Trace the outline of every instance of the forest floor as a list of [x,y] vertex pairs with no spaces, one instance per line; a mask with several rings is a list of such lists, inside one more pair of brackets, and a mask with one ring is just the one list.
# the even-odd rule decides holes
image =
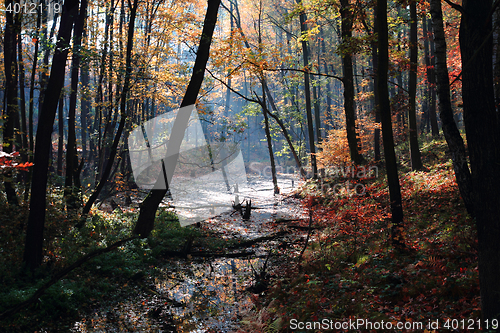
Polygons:
[[364,184],[357,187],[359,194],[334,191],[332,186],[322,186],[310,181],[304,185],[301,192],[304,208],[310,211],[315,229],[303,257],[298,260],[291,260],[279,267],[280,275],[274,279],[269,290],[254,299],[256,307],[247,315],[239,332],[313,331],[356,332],[368,332],[383,328],[385,332],[406,332],[479,331],[480,307],[476,234],[474,220],[467,214],[459,193],[446,143],[442,140],[424,142],[422,149],[422,158],[427,170],[413,172],[408,168],[408,159],[400,161],[400,181],[405,215],[403,236],[406,249],[401,251],[391,246],[390,235],[391,224],[388,191],[383,171],[374,179],[361,179],[354,177],[333,178],[323,181],[333,183],[349,181],[353,184]]
[[[154,332],[270,332],[305,331],[292,326],[299,322],[326,322],[333,326],[361,319],[376,323],[423,323],[423,331],[476,331],[480,314],[476,234],[473,220],[467,215],[458,191],[450,159],[444,140],[423,142],[422,153],[426,171],[410,172],[404,154],[399,166],[405,216],[404,235],[406,251],[395,250],[390,243],[390,210],[388,204],[388,192],[382,167],[376,177],[360,177],[350,174],[326,178],[319,184],[313,181],[306,182],[297,193],[270,201],[252,202],[264,209],[253,211],[251,222],[242,221],[239,215],[226,216],[200,225],[181,228],[174,215],[166,206],[159,210],[154,232],[148,239],[134,240],[77,268],[52,287],[32,306],[0,322],[0,332],[127,332],[149,331]],[[67,218],[62,203],[62,189],[51,189],[46,227],[46,249],[44,265],[33,275],[20,270],[27,206],[12,211],[0,204],[0,313],[34,293],[51,275],[87,253],[129,236],[138,211],[134,205],[113,210],[95,209],[83,228],[77,229],[74,222]],[[311,331],[370,331],[364,327],[342,329],[323,326]],[[358,194],[336,185],[348,182],[357,188]],[[244,243],[263,236],[269,236],[256,243]]]

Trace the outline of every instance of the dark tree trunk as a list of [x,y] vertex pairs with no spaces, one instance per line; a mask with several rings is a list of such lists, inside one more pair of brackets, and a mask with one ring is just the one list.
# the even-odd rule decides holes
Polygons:
[[[208,6],[204,22],[203,28],[193,69],[191,78],[180,107],[190,106],[196,103],[197,97],[203,81],[205,71],[209,56],[213,33],[216,26],[218,10],[221,0],[208,0]],[[156,212],[160,203],[167,192],[167,189],[152,189],[149,193],[140,206],[139,216],[133,233],[143,237],[147,237],[153,229]],[[179,147],[170,147],[170,141],[166,149],[178,150]],[[183,133],[176,133],[172,132],[170,137],[179,135],[183,137]],[[170,161],[169,165],[173,162],[173,168],[178,161]],[[173,175],[173,170],[168,175]]]
[[[373,83],[374,103],[375,123],[380,126],[380,111],[378,83],[378,77],[377,73],[378,67],[378,56],[377,43],[374,41],[372,41],[371,45],[373,72]],[[374,131],[374,158],[375,162],[379,162],[381,158],[380,149],[380,130],[379,126],[377,126]],[[376,9],[375,8],[374,13],[373,33],[378,35],[378,25]]]
[[78,10],[78,0],[66,0],[63,6],[63,11],[57,40],[56,49],[53,58],[50,76],[45,93],[39,118],[39,124],[37,130],[32,183],[31,188],[31,193],[30,208],[27,227],[25,247],[23,261],[29,268],[33,269],[37,267],[41,264],[43,256],[43,247],[46,200],[46,194],[49,160],[49,155],[51,147],[51,137],[58,100],[63,86],[67,56],[69,51],[68,42],[70,39],[74,21]]
[[344,92],[344,107],[345,113],[347,138],[352,162],[358,165],[364,163],[364,158],[359,152],[356,130],[355,101],[354,101],[355,93],[353,75],[353,68],[352,53],[347,43],[351,43],[353,20],[349,0],[341,0],[341,5],[340,12],[342,21],[341,28],[342,41],[344,45],[342,52],[343,78]]
[[[311,95],[310,86],[310,78],[309,71],[310,73],[309,62],[309,52],[307,42],[306,40],[302,40],[301,42],[303,54],[303,62],[305,71],[304,76],[304,90],[306,102],[306,112],[308,132],[307,131],[308,136],[310,152],[312,172],[313,172],[313,177],[315,180],[318,176],[316,158],[316,151],[314,137],[314,127],[312,113]],[[301,30],[303,34],[307,32],[307,28],[306,23],[307,20],[305,12],[301,12],[299,17]],[[302,4],[300,0],[296,0],[297,4]]]
[[417,19],[416,2],[413,0],[410,4],[410,61],[409,84],[409,112],[408,116],[409,124],[409,135],[410,147],[411,165],[413,171],[422,169],[421,155],[419,148],[416,115],[416,103],[417,81],[418,48],[417,41]]
[[[18,45],[19,82],[20,99],[21,123],[20,129],[21,131],[21,152],[23,162],[27,162],[28,140],[27,122],[26,113],[26,107],[25,84],[25,71],[23,57],[21,33],[20,35],[19,33],[17,47]],[[27,179],[23,176],[24,180]]]
[[443,17],[440,0],[431,0],[430,5],[430,11],[432,18],[432,26],[434,33],[434,41],[436,49],[436,68],[437,90],[440,116],[444,135],[451,153],[456,178],[458,186],[466,207],[469,214],[473,215],[472,184],[471,176],[467,161],[465,146],[454,119],[452,106],[450,96],[450,89],[446,53],[447,48],[446,43],[443,25]]
[[[333,119],[332,114],[332,108],[331,87],[330,80],[331,79],[327,78],[326,83],[326,107],[325,126],[325,130],[328,131],[333,124],[334,123],[329,123],[329,119]],[[323,55],[326,56],[326,45],[323,31],[320,27],[321,45],[321,50]],[[328,67],[326,60],[323,60],[323,66],[325,74],[329,74]],[[328,135],[328,132],[327,134],[324,135]],[[318,66],[320,65],[319,63]]]
[[[29,121],[28,119],[29,142],[29,151],[33,154],[34,144],[33,119],[34,107],[34,100],[35,80],[36,72],[38,61],[38,57],[33,57],[33,60],[31,72],[30,86],[29,107],[28,115]],[[36,40],[34,50],[34,54],[38,54],[39,46],[39,32],[41,25],[41,12],[39,11],[37,5],[37,26],[35,36]],[[32,161],[31,153],[30,155],[29,160]]]
[[492,62],[492,0],[464,0],[460,28],[460,47],[462,59],[462,76],[464,120],[470,158],[474,207],[478,236],[479,258],[479,273],[482,314],[483,320],[500,319],[500,285],[497,280],[500,275],[500,226],[499,222],[500,212],[500,178],[498,174],[500,162],[500,132],[494,97]]
[[91,156],[87,152],[87,132],[89,131],[88,124],[88,117],[91,105],[90,100],[91,97],[88,91],[89,85],[89,68],[87,64],[82,65],[81,81],[82,83],[81,104],[81,113],[80,117],[81,123],[81,131],[82,153],[82,158],[88,160],[88,156]]
[[76,191],[73,190],[73,186],[80,182],[76,180],[78,164],[78,157],[76,149],[76,132],[75,123],[78,85],[79,81],[80,57],[81,45],[84,26],[87,13],[87,0],[81,0],[80,11],[75,23],[73,42],[73,50],[71,74],[71,89],[68,114],[68,135],[66,159],[65,197],[69,208],[75,208],[77,195]]
[[388,185],[389,189],[392,220],[391,236],[393,244],[397,247],[403,246],[403,240],[400,233],[403,223],[403,216],[402,201],[397,166],[392,128],[392,121],[388,89],[388,65],[389,61],[388,46],[387,6],[387,0],[378,0],[377,5],[377,15],[379,38],[378,42],[379,52],[379,64],[377,72],[379,80],[378,85],[380,104],[379,108],[381,119],[384,151]]
[[430,110],[431,88],[432,90],[431,83],[432,78],[431,75],[431,59],[429,47],[429,41],[431,38],[429,34],[430,27],[427,29],[427,18],[425,15],[422,19],[422,26],[424,42],[424,60],[426,68],[426,72],[427,86],[424,90],[424,100],[422,104],[422,117],[420,127],[421,131],[428,133],[430,132]]
[[[34,103],[35,79],[38,62],[38,57],[33,57],[31,72],[30,85],[29,99],[28,120],[28,125],[29,149],[28,159],[31,163],[33,159],[34,145],[34,130],[33,125]],[[36,40],[34,48],[34,54],[38,54],[39,46],[39,33],[41,26],[41,12],[37,6],[37,25],[35,35]],[[31,168],[28,173],[24,198],[26,202],[28,201],[32,172]]]
[[[18,26],[19,21],[14,22],[13,12],[6,11],[6,24],[4,34],[4,68],[6,81],[5,82],[5,109],[4,114],[6,117],[3,127],[3,152],[10,153],[14,151],[15,119],[18,115],[18,97],[17,93],[18,87],[17,73],[16,44],[17,36],[20,31],[20,26]],[[4,187],[9,205],[18,206],[18,198],[12,183],[12,172],[5,173]],[[5,7],[13,4],[13,0],[5,0]]]
[[[279,194],[279,189],[276,174],[276,168],[274,155],[273,151],[272,140],[270,132],[268,114],[269,113],[266,102],[266,94],[263,90],[263,97],[261,103],[261,105],[264,117],[265,131],[269,155],[271,166],[271,170],[272,178],[274,189],[274,194]],[[265,84],[263,79],[261,82],[263,89]]]
[[58,176],[62,176],[63,174],[63,162],[64,140],[64,96],[63,94],[59,97],[58,116],[58,142],[57,165],[57,169],[56,171]]
[[433,137],[439,137],[439,130],[437,118],[436,105],[436,82],[435,67],[436,63],[435,52],[435,46],[434,39],[431,38],[429,43],[430,51],[430,59],[431,57],[429,73],[430,93],[429,98],[430,96],[429,107],[429,115],[431,128],[431,132]]

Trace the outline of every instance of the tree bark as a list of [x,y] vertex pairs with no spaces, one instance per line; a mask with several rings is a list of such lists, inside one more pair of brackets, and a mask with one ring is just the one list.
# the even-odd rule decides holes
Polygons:
[[76,130],[75,126],[76,110],[78,86],[79,81],[80,59],[81,45],[84,26],[87,13],[87,0],[81,0],[80,11],[77,19],[75,25],[73,41],[73,50],[71,76],[71,88],[68,115],[68,136],[66,156],[66,162],[65,195],[68,207],[71,208],[75,208],[77,195],[73,189],[73,186],[80,182],[75,179],[77,177],[78,157],[76,149]]
[[[5,82],[5,108],[4,115],[6,115],[6,119],[3,126],[3,151],[7,153],[13,152],[15,143],[14,137],[15,133],[15,118],[18,117],[18,97],[17,92],[18,88],[17,71],[17,57],[16,46],[17,36],[20,32],[20,28],[18,20],[14,21],[14,16],[12,11],[6,11],[6,22],[4,34],[4,68],[6,81]],[[5,173],[4,187],[9,205],[18,206],[18,198],[12,183],[12,172]],[[11,0],[6,0],[5,3],[6,8],[9,4],[12,6],[14,2]]]
[[[221,0],[208,0],[208,5],[206,13],[202,32],[194,65],[191,78],[180,107],[190,106],[195,104],[200,90],[209,56],[213,33],[216,25],[218,10]],[[156,212],[160,203],[167,192],[167,189],[152,189],[141,204],[140,209],[139,216],[134,229],[134,233],[146,238],[153,229]],[[166,149],[178,150],[179,147],[171,147],[169,143]],[[183,135],[183,133],[176,133],[172,132],[171,137],[175,135]]]
[[[56,172],[58,176],[63,177],[63,163],[64,141],[64,96],[62,93],[59,98],[58,111],[58,139],[57,162],[57,167]],[[64,82],[63,85],[64,87]]]
[[500,286],[497,281],[500,274],[500,225],[498,221],[500,214],[500,178],[498,174],[500,162],[500,132],[494,97],[492,61],[492,0],[464,0],[460,28],[460,46],[462,61],[462,76],[464,120],[470,158],[472,186],[478,236],[479,258],[479,274],[482,314],[483,320],[500,319]]
[[467,159],[465,147],[463,140],[454,119],[452,106],[450,96],[450,90],[446,52],[447,48],[446,43],[443,25],[443,17],[440,0],[430,0],[430,11],[432,18],[432,26],[434,34],[434,41],[436,49],[435,53],[436,57],[436,79],[439,110],[439,114],[441,119],[443,132],[447,143],[451,153],[456,180],[467,210],[470,215],[474,215],[474,210],[472,196],[472,181]]
[[402,201],[397,166],[392,128],[392,120],[390,106],[388,87],[388,65],[389,61],[388,46],[387,5],[387,0],[378,0],[377,5],[377,16],[379,36],[378,42],[379,52],[379,64],[377,72],[379,78],[377,90],[379,90],[380,106],[379,110],[381,118],[384,153],[386,164],[387,179],[389,188],[390,201],[392,217],[391,239],[393,244],[397,247],[403,246],[403,240],[400,233],[403,223],[403,216]]
[[30,208],[27,227],[25,247],[23,261],[29,268],[33,269],[41,265],[43,255],[43,247],[46,200],[46,192],[48,175],[49,157],[51,146],[51,136],[58,100],[63,86],[64,80],[66,62],[69,49],[67,44],[70,39],[74,21],[78,10],[78,0],[66,0],[63,6],[63,11],[55,51],[53,58],[50,76],[40,112],[39,123],[37,130],[32,183],[31,188],[31,193]]
[[436,82],[435,67],[436,63],[435,50],[435,46],[434,39],[431,38],[429,42],[430,54],[429,80],[430,86],[430,94],[429,115],[430,119],[431,131],[433,137],[439,137],[439,128],[437,119],[436,106]]
[[413,171],[422,169],[423,165],[422,166],[421,156],[419,148],[416,115],[416,102],[417,80],[417,66],[418,56],[417,33],[417,19],[416,2],[412,1],[410,4],[410,61],[409,84],[409,113],[408,117],[409,123],[409,135],[410,147],[411,165]]
[[[314,137],[314,127],[312,113],[311,95],[310,86],[309,52],[308,48],[307,41],[303,39],[301,43],[303,54],[303,62],[305,71],[304,76],[304,90],[306,102],[306,112],[309,144],[311,161],[311,165],[314,179],[318,178],[318,173],[316,159],[316,151]],[[302,10],[299,17],[300,22],[301,32],[304,35],[307,31],[306,21],[307,21],[306,15]],[[301,0],[296,0],[298,5],[302,6]]]
[[355,95],[353,71],[353,65],[352,54],[349,43],[351,44],[353,19],[349,2],[349,0],[340,0],[341,5],[340,12],[342,21],[341,26],[341,31],[343,47],[342,56],[343,75],[344,95],[344,107],[346,122],[346,127],[347,137],[351,159],[354,164],[358,165],[364,163],[364,158],[359,152],[356,130],[355,107],[354,99]]

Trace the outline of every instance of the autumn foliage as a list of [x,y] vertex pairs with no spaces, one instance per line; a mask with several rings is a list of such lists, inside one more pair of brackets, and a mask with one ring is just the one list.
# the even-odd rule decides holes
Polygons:
[[248,329],[279,327],[286,331],[291,319],[302,321],[316,321],[325,318],[336,321],[367,319],[374,321],[407,322],[425,322],[437,319],[443,324],[448,319],[460,319],[480,318],[480,305],[477,260],[477,241],[473,220],[467,215],[460,198],[451,164],[443,150],[443,143],[433,142],[424,147],[424,158],[435,155],[429,151],[441,150],[429,172],[408,172],[401,175],[402,194],[407,217],[402,234],[407,249],[402,252],[388,246],[390,237],[390,210],[387,204],[388,191],[386,186],[379,178],[366,185],[366,192],[363,196],[354,195],[342,197],[324,194],[315,187],[306,185],[303,190],[309,194],[303,205],[308,206],[311,196],[316,196],[312,208],[314,224],[319,230],[314,236],[306,251],[300,267],[287,265],[278,268],[288,273],[279,277],[271,290],[262,298],[258,299],[259,310],[248,318]]

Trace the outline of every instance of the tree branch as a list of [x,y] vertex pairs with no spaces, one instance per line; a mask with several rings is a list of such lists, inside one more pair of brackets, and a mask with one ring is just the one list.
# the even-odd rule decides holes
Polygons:
[[449,0],[443,0],[454,9],[458,11],[462,14],[465,14],[465,12],[462,6],[459,5],[454,3]]

